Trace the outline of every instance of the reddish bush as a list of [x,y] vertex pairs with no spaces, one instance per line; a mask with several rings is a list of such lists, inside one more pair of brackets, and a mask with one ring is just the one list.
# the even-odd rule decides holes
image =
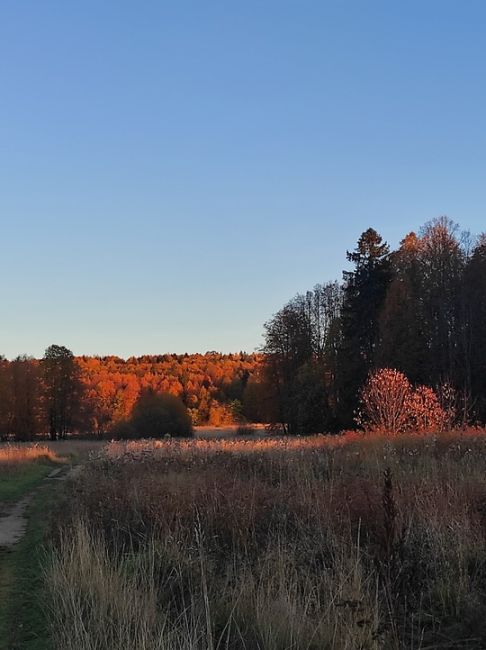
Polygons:
[[446,413],[440,404],[437,396],[433,390],[426,386],[419,386],[410,393],[407,403],[407,409],[409,416],[409,428],[419,433],[423,433],[443,430],[447,419]]
[[448,420],[446,411],[442,407],[437,396],[433,390],[426,386],[413,387],[405,375],[397,370],[385,368],[371,373],[361,393],[361,409],[357,419],[358,423],[366,429],[384,432],[394,435],[408,431],[412,431],[420,433],[443,430]]
[[409,411],[409,401],[412,388],[408,379],[403,373],[392,369],[381,369],[371,374],[361,393],[361,411],[358,423],[368,428],[383,431],[393,434],[401,433],[408,428],[410,418]]

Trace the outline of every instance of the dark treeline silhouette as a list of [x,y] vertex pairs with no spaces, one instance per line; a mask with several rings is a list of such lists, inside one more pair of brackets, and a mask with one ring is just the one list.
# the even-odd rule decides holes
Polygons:
[[256,399],[252,386],[262,359],[262,354],[221,354],[217,353],[149,355],[125,360],[114,356],[100,357],[74,357],[71,351],[62,346],[51,345],[41,360],[21,355],[12,361],[0,357],[0,437],[13,437],[18,440],[31,440],[38,434],[48,434],[51,439],[64,438],[69,432],[104,434],[128,429],[127,424],[140,409],[139,397],[149,394],[164,395],[165,403],[176,409],[171,396],[177,398],[193,424],[223,425],[246,421],[254,416]]
[[372,227],[362,234],[355,249],[346,255],[353,268],[343,273],[343,282],[316,286],[313,291],[295,297],[265,325],[265,364],[260,381],[259,392],[267,419],[280,424],[289,433],[307,433],[353,427],[361,389],[371,371],[380,368],[394,368],[404,373],[412,383],[438,388],[447,385],[461,402],[463,417],[486,422],[486,235],[473,240],[468,233],[461,233],[457,225],[444,216],[426,224],[418,235],[410,232],[393,252]]

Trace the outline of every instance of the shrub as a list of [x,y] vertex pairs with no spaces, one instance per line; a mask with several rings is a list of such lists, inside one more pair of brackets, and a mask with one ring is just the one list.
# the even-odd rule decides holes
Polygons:
[[414,388],[404,374],[397,370],[385,368],[372,372],[361,392],[361,407],[357,422],[365,428],[388,433],[394,435],[408,431],[414,431],[420,433],[443,430],[448,422],[447,412],[442,407],[436,394],[430,387],[420,385]]
[[408,426],[410,417],[409,410],[409,400],[411,392],[411,384],[405,375],[397,370],[389,369],[380,369],[370,375],[361,393],[361,412],[359,422],[369,428],[395,434],[403,432]]
[[128,439],[136,437],[137,433],[132,424],[130,419],[124,419],[119,421],[112,425],[110,432],[111,436],[115,439]]
[[173,395],[165,393],[157,394],[151,391],[147,391],[141,394],[134,406],[129,420],[120,422],[113,428],[113,436],[121,438],[144,437],[159,438],[166,435],[179,436],[188,436],[192,434],[192,426],[190,414],[180,399]]
[[409,394],[407,405],[407,409],[409,413],[409,428],[421,433],[443,430],[447,420],[447,414],[441,406],[438,397],[432,389],[426,386],[419,386]]

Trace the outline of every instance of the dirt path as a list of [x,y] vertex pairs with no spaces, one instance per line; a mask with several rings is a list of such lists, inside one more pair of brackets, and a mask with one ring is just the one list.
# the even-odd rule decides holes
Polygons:
[[33,494],[29,494],[11,507],[0,518],[0,547],[9,548],[19,541],[25,533],[27,524],[27,519],[24,512],[32,499]]
[[[0,514],[0,548],[10,548],[22,539],[26,531],[27,523],[26,511],[35,494],[43,487],[41,485],[19,501],[11,506],[6,507]],[[81,470],[81,466],[56,468],[43,481],[59,480],[62,481],[77,474]]]

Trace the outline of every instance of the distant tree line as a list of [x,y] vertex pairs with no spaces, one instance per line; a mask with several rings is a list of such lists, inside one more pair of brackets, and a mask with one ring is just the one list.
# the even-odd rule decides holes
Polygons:
[[255,413],[252,380],[262,362],[262,354],[220,354],[216,352],[190,355],[149,355],[125,360],[117,357],[76,357],[65,346],[51,345],[41,360],[22,355],[11,361],[0,356],[0,437],[13,437],[18,440],[30,440],[38,434],[47,434],[53,439],[63,438],[70,432],[103,434],[120,432],[126,435],[142,422],[140,410],[161,411],[161,403],[153,395],[164,395],[164,406],[170,405],[171,412],[187,411],[188,418],[178,418],[173,430],[187,430],[187,422],[194,424],[224,425],[245,421]]
[[208,352],[204,354],[180,354],[148,355],[123,359],[114,356],[102,357],[76,357],[84,390],[83,409],[84,427],[100,432],[109,430],[112,425],[129,417],[140,394],[149,390],[159,394],[165,393],[179,397],[188,410],[194,425],[207,424],[216,426],[235,423],[245,418],[251,409],[251,390],[247,392],[247,386],[261,363],[262,355],[244,353],[224,354]]
[[307,433],[342,429],[354,426],[362,388],[371,372],[382,367],[401,371],[412,384],[438,389],[445,386],[461,402],[463,417],[482,422],[486,422],[486,234],[473,239],[448,218],[442,217],[425,224],[418,235],[412,232],[405,237],[394,252],[372,227],[361,235],[355,249],[346,255],[353,268],[343,273],[343,281],[319,285],[304,295],[298,295],[277,312],[265,326],[265,362],[259,378],[260,408],[266,419],[279,424],[289,433]]

